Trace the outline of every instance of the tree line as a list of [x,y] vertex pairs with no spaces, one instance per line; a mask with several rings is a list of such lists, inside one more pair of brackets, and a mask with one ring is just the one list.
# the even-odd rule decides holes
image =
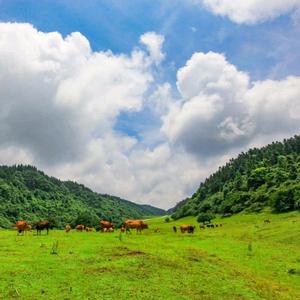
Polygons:
[[248,212],[258,212],[267,207],[277,213],[295,210],[300,210],[300,136],[295,136],[282,142],[275,142],[259,149],[255,148],[251,149],[247,153],[242,152],[238,157],[229,161],[226,165],[219,168],[217,172],[208,177],[199,187],[192,197],[184,200],[176,205],[173,211],[172,218],[177,219],[186,216],[204,214],[235,214],[243,211]]
[[136,219],[144,216],[157,215],[162,215],[166,211],[147,205],[139,205],[117,197],[105,194],[96,193],[83,185],[70,181],[62,181],[56,178],[48,176],[33,166],[25,165],[16,165],[14,166],[0,166],[0,227],[9,228],[18,220],[25,220],[32,223],[45,219],[51,221],[52,225],[57,228],[61,228],[68,223],[75,225],[81,223],[87,226],[96,227],[99,223],[99,219],[104,219],[112,221],[117,225],[127,218],[132,218]]

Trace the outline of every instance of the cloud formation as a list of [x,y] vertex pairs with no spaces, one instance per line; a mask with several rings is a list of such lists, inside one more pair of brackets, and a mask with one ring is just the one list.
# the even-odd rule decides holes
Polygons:
[[150,58],[157,64],[158,64],[164,59],[165,55],[162,50],[162,48],[164,41],[164,36],[158,34],[154,32],[147,32],[140,37],[140,42],[146,46],[150,54]]
[[[91,48],[87,39],[77,31],[65,37],[56,32],[45,33],[39,31],[29,24],[11,23],[0,23],[0,164],[30,163],[59,178],[76,180],[99,192],[117,195],[139,203],[147,203],[167,208],[193,193],[202,180],[232,156],[252,145],[261,145],[278,138],[300,132],[300,77],[288,77],[280,81],[270,80],[252,82],[248,75],[229,62],[223,54],[213,52],[193,54],[183,67],[178,70],[176,86],[155,78],[161,67],[157,68],[166,55],[162,52],[164,37],[153,32],[143,34],[140,39],[146,50],[137,47],[128,54],[115,54],[110,51],[95,52]],[[139,132],[140,139],[117,130],[115,125],[124,112],[145,114],[145,111],[152,114],[157,121],[150,132]]]
[[209,52],[205,53],[195,53],[187,62],[185,66],[178,70],[177,77],[177,85],[182,97],[182,101],[172,105],[169,113],[164,116],[162,130],[173,144],[183,146],[187,151],[199,157],[210,157],[227,153],[248,145],[258,137],[264,136],[266,142],[271,141],[269,137],[296,134],[300,129],[300,108],[299,104],[300,94],[300,77],[289,77],[281,81],[270,80],[254,82],[250,82],[249,76],[244,72],[240,71],[233,65],[228,62],[223,54]]
[[210,11],[217,15],[226,16],[234,22],[239,23],[254,24],[254,23],[266,21],[288,13],[293,12],[300,8],[300,0],[274,0],[270,1],[256,0],[246,0],[242,1],[236,0],[194,0],[193,3],[201,4]]

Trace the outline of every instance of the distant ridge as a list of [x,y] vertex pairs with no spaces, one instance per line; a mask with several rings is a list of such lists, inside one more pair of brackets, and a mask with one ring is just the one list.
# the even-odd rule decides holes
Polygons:
[[172,218],[177,219],[186,216],[202,213],[234,214],[244,211],[258,212],[267,207],[276,212],[283,212],[295,210],[300,210],[300,136],[295,136],[292,138],[286,139],[282,142],[275,142],[260,149],[256,148],[252,149],[245,153],[241,153],[236,159],[231,159],[228,163],[206,179],[200,186],[193,196],[178,203],[175,207],[170,210],[173,213]]
[[17,165],[15,166],[0,166],[0,227],[9,228],[17,220],[23,219],[32,222],[42,219],[50,219],[55,227],[61,228],[67,223],[85,222],[90,226],[97,226],[100,219],[108,219],[117,224],[121,223],[125,218],[141,218],[145,216],[158,215],[165,215],[165,210],[148,205],[140,205],[118,197],[105,194],[96,193],[83,185],[70,181],[62,181],[56,178],[48,176],[35,167],[27,165]]

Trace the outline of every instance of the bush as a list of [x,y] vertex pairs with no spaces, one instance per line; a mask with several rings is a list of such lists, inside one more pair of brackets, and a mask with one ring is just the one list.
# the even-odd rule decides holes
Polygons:
[[213,214],[209,213],[200,213],[197,218],[197,222],[202,223],[203,223],[203,224],[207,222],[210,223],[213,218],[214,220],[215,216]]
[[166,223],[170,222],[170,218],[168,217],[166,217],[165,220],[165,222],[168,222]]

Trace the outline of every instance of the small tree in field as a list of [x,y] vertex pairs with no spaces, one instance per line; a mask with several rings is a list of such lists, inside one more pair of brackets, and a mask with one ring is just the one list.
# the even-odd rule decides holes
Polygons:
[[208,223],[212,222],[210,221],[216,217],[213,214],[209,213],[201,213],[198,215],[197,222],[205,224],[206,222]]

